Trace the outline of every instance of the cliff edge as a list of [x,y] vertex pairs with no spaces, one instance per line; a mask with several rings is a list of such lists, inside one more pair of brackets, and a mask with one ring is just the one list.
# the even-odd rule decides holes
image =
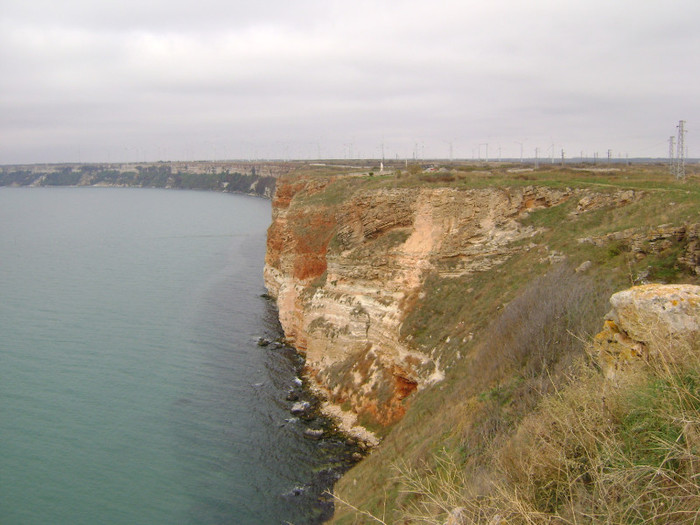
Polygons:
[[[678,343],[677,320],[692,324],[697,318],[695,292],[678,284],[700,284],[700,193],[693,181],[670,181],[664,168],[633,166],[609,172],[547,168],[525,172],[504,167],[457,165],[428,172],[412,169],[374,176],[364,173],[287,175],[278,180],[266,255],[265,283],[277,303],[285,335],[306,358],[305,376],[343,427],[378,446],[335,484],[336,522],[521,523],[547,520],[605,522],[606,516],[682,517],[686,505],[700,502],[695,469],[695,415],[685,411],[697,398],[696,365],[685,350],[676,360],[674,348],[695,348],[695,342]],[[648,306],[674,315],[640,320]],[[612,294],[615,307],[600,330]],[[654,506],[665,497],[665,511]],[[660,452],[660,437],[670,446]]]
[[[415,334],[405,328],[405,321],[425,295],[425,279],[452,279],[492,271],[514,257],[544,247],[531,242],[544,228],[523,221],[533,212],[555,207],[572,200],[572,214],[581,214],[605,207],[626,205],[639,199],[643,193],[630,190],[596,193],[586,189],[521,184],[508,187],[459,188],[449,187],[390,187],[355,177],[280,177],[273,201],[273,220],[268,232],[268,246],[264,275],[268,291],[277,301],[280,320],[287,339],[306,356],[306,376],[325,401],[324,410],[338,418],[346,430],[358,433],[358,426],[378,430],[402,418],[413,394],[444,379],[446,368],[455,358],[437,343],[429,346],[413,339]],[[544,248],[543,258],[556,260],[559,255]],[[470,289],[463,290],[463,299],[468,300]]]

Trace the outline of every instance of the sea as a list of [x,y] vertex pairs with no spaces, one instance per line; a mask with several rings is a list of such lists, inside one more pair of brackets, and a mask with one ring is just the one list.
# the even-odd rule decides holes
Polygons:
[[[313,402],[298,378],[303,361],[293,350],[274,341],[281,335],[274,304],[266,298],[262,275],[271,207],[269,200],[242,195],[161,189],[72,187],[0,188],[0,524],[231,524],[320,523],[332,513],[332,501],[325,493],[348,464],[353,451],[341,436],[328,432],[328,422],[313,415],[301,418],[289,412],[294,402]],[[322,439],[309,439],[305,432],[309,427],[327,431]]]

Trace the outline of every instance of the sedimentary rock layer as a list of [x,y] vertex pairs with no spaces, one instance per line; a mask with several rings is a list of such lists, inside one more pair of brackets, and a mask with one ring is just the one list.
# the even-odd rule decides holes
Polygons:
[[[342,419],[347,428],[359,423],[390,424],[403,416],[409,395],[445,377],[439,358],[431,348],[416,348],[400,336],[402,323],[423,292],[422,287],[427,275],[458,276],[491,269],[530,247],[529,239],[539,232],[532,226],[525,226],[521,221],[532,210],[558,205],[574,197],[581,204],[576,214],[615,202],[614,194],[600,197],[590,192],[540,186],[466,189],[413,187],[368,189],[329,178],[279,178],[273,204],[273,221],[269,231],[264,281],[271,295],[277,299],[281,324],[288,339],[306,356],[306,374],[327,402],[327,410]],[[624,196],[625,203],[638,197],[629,190]]]

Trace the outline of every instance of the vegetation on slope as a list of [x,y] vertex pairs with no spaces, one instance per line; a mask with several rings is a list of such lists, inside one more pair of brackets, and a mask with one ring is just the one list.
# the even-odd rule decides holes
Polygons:
[[[505,168],[487,173],[453,170],[437,179],[423,173],[368,177],[345,185],[364,184],[377,187],[432,184],[466,188],[492,184],[505,186],[543,184],[558,187],[594,188],[603,192],[621,189],[643,190],[643,198],[621,207],[609,206],[572,216],[576,202],[533,212],[527,220],[544,231],[532,240],[536,247],[489,271],[454,278],[428,275],[423,294],[404,323],[402,336],[412,344],[436,347],[449,365],[446,380],[413,396],[405,418],[387,433],[382,444],[336,485],[336,496],[350,505],[337,504],[337,523],[370,523],[377,519],[390,523],[445,523],[451,517],[454,523],[692,523],[700,506],[698,483],[698,433],[700,429],[700,365],[689,358],[682,368],[649,370],[627,389],[609,393],[586,352],[591,337],[600,329],[611,293],[645,281],[699,283],[689,252],[697,252],[696,239],[686,233],[699,221],[700,197],[695,173],[685,181],[673,181],[663,167],[631,167],[606,173],[559,170],[510,174]],[[587,270],[573,270],[588,260]]]
[[700,395],[700,368],[695,347],[681,367],[656,366],[633,378],[625,388],[613,388],[598,372],[583,363],[576,367],[568,385],[543,398],[535,412],[524,417],[513,432],[503,433],[488,444],[485,465],[464,464],[452,451],[445,450],[437,455],[432,465],[415,468],[398,462],[397,467],[401,490],[412,497],[402,510],[402,520],[424,523],[442,523],[451,516],[456,523],[696,523],[700,516]]

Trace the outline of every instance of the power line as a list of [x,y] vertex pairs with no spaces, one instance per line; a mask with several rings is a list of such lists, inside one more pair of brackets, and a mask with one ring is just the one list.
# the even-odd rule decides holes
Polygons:
[[523,161],[523,148],[524,142],[516,141],[514,142],[520,145],[520,163],[524,162]]
[[669,142],[669,172],[675,175],[675,159],[674,152],[675,140],[675,136],[671,135],[668,140]]
[[479,143],[478,148],[479,146],[479,160],[481,160],[481,146],[485,146],[485,162],[489,163],[488,148],[489,144],[487,143]]
[[684,143],[685,127],[685,121],[680,119],[678,126],[677,150],[676,159],[676,178],[679,179],[685,178],[685,147]]

